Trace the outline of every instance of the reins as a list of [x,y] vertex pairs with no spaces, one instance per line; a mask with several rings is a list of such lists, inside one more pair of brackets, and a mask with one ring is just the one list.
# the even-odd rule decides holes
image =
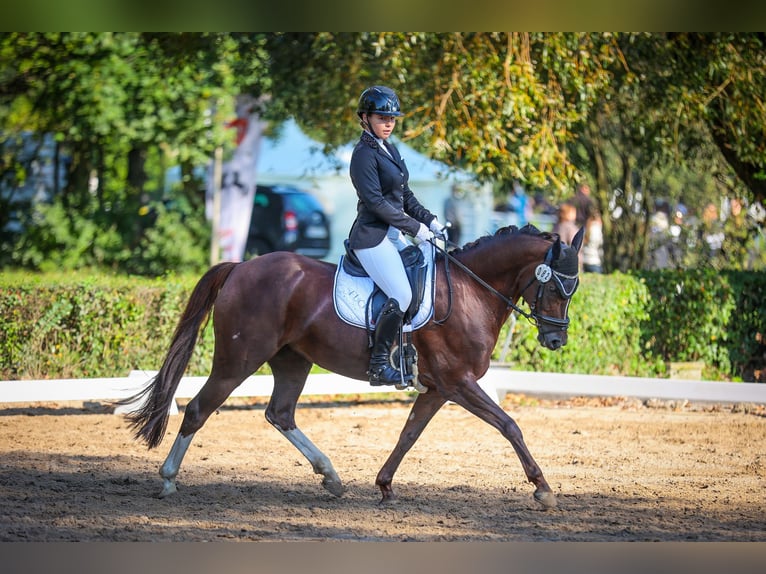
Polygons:
[[448,319],[452,311],[452,286],[449,268],[449,260],[454,263],[469,275],[473,279],[485,288],[500,298],[507,306],[526,318],[536,324],[536,318],[519,307],[511,300],[477,275],[469,268],[452,255],[445,249],[436,244],[434,240],[429,240],[430,243],[445,256],[445,273],[447,278],[448,290],[448,310],[443,319],[434,319],[433,322],[438,325],[443,325]]
[[[561,319],[537,314],[535,310],[538,302],[542,297],[543,285],[555,277],[559,284],[561,276],[567,279],[576,279],[576,277],[569,277],[551,269],[552,251],[548,250],[544,262],[537,267],[534,275],[520,293],[524,293],[536,280],[539,284],[534,305],[530,305],[531,313],[524,310],[515,304],[511,299],[500,292],[480,277],[446,250],[435,243],[434,239],[429,239],[430,243],[445,256],[445,272],[448,288],[448,309],[443,319],[434,319],[433,322],[438,325],[443,325],[450,317],[452,310],[452,285],[449,264],[450,260],[467,273],[470,277],[499,298],[510,308],[539,328],[541,323],[548,323],[564,330],[568,329],[569,318]],[[568,299],[573,294],[574,288],[571,293],[567,293]]]

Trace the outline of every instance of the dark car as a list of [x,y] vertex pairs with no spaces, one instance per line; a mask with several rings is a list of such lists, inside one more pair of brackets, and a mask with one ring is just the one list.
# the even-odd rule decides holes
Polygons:
[[291,251],[315,258],[325,257],[330,251],[330,228],[328,220],[319,201],[306,191],[287,185],[257,185],[248,238],[245,251],[245,259],[275,251]]

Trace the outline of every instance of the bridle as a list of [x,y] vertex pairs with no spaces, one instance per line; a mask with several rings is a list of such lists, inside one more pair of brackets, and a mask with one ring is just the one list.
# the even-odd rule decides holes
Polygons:
[[[537,266],[535,270],[535,275],[520,292],[522,295],[531,286],[534,281],[538,281],[538,287],[534,303],[530,305],[531,314],[525,316],[539,328],[544,324],[548,324],[567,332],[570,321],[568,315],[568,309],[571,299],[579,284],[578,274],[567,275],[556,270],[551,267],[553,254],[551,246],[547,252],[543,263]],[[559,293],[566,301],[565,318],[561,319],[541,314],[536,312],[537,305],[542,299],[545,285],[552,280]]]
[[[434,319],[433,322],[438,325],[444,324],[452,313],[452,285],[449,265],[450,261],[459,267],[478,283],[501,299],[506,304],[508,309],[512,309],[540,330],[543,325],[550,325],[562,331],[567,331],[570,321],[568,315],[568,309],[571,299],[579,284],[578,274],[572,275],[567,275],[556,270],[551,267],[553,256],[553,245],[548,249],[543,262],[536,267],[534,276],[520,292],[522,296],[534,282],[539,282],[534,302],[530,305],[530,311],[528,312],[519,307],[509,298],[485,281],[447,251],[438,245],[432,240],[428,241],[445,256],[445,270],[448,287],[448,310],[442,319]],[[560,294],[566,301],[565,319],[561,319],[535,312],[544,295],[544,286],[552,280]]]

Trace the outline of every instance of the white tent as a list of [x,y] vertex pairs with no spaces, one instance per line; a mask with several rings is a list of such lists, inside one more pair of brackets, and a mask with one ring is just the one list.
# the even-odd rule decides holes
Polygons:
[[[256,181],[260,184],[285,183],[304,189],[315,195],[323,205],[331,221],[331,250],[326,260],[336,262],[343,251],[343,243],[355,218],[357,198],[349,176],[349,162],[355,141],[338,149],[333,156],[327,157],[322,151],[322,145],[305,135],[292,119],[282,126],[276,138],[264,137],[256,165]],[[444,205],[453,184],[472,188],[463,203],[463,242],[468,241],[491,231],[492,197],[490,186],[481,186],[471,183],[470,177],[465,173],[450,171],[447,165],[433,160],[394,138],[394,142],[407,164],[410,175],[410,186],[420,201],[444,222]]]

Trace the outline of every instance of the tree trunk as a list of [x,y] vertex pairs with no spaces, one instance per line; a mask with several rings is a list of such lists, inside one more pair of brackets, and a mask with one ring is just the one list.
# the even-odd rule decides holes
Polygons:
[[131,192],[139,195],[143,193],[148,178],[145,169],[146,158],[147,152],[145,146],[141,145],[132,148],[128,154],[128,171],[127,178],[128,188]]

